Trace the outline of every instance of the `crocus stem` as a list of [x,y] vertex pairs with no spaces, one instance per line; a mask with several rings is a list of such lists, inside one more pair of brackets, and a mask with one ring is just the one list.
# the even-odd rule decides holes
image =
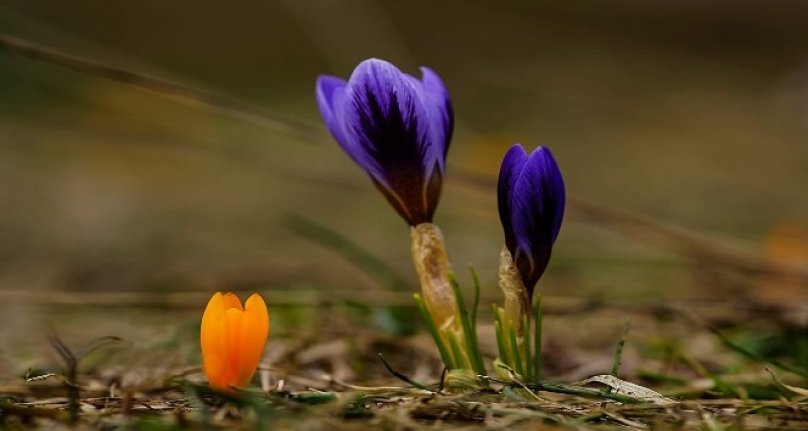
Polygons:
[[522,324],[523,316],[529,312],[530,308],[528,300],[527,291],[523,283],[518,270],[514,264],[510,251],[503,246],[500,256],[500,263],[498,272],[499,278],[499,285],[504,295],[504,309],[505,319],[512,322],[515,330],[518,336],[522,336],[523,330]]
[[434,324],[440,332],[448,330],[459,334],[463,330],[459,315],[459,311],[456,296],[450,280],[451,269],[442,234],[439,228],[431,223],[421,223],[411,228],[412,248],[412,256],[421,287],[421,295]]
[[476,334],[476,309],[479,303],[479,281],[472,270],[472,276],[475,288],[472,310],[468,309],[461,289],[451,270],[441,231],[435,224],[423,223],[412,227],[412,253],[415,266],[421,286],[421,294],[416,296],[421,312],[440,351],[445,365],[450,371],[458,369],[467,370],[474,375],[485,375],[485,369]]

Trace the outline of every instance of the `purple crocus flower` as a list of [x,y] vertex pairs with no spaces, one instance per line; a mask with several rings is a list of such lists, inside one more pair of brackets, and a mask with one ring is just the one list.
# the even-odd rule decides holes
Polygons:
[[316,97],[322,117],[336,141],[355,162],[369,175],[376,186],[404,219],[412,226],[431,221],[439,199],[445,167],[445,161],[453,129],[453,114],[451,101],[447,90],[438,75],[427,68],[421,68],[421,80],[402,72],[392,64],[378,59],[368,59],[358,65],[347,82],[337,77],[324,75],[317,78]]
[[544,272],[550,259],[552,248],[560,229],[565,207],[565,189],[563,179],[557,163],[548,148],[539,146],[529,156],[521,144],[516,144],[506,153],[501,166],[498,183],[498,204],[501,222],[504,229],[506,245],[518,270],[530,299],[536,284]]

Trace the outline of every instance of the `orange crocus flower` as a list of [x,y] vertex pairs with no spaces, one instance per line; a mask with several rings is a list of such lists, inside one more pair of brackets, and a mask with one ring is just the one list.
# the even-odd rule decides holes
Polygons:
[[224,294],[217,292],[209,301],[202,318],[200,337],[204,371],[212,388],[231,392],[235,388],[243,388],[250,382],[261,358],[269,331],[269,317],[266,305],[261,296],[256,293],[250,296],[243,307],[238,297],[231,292]]

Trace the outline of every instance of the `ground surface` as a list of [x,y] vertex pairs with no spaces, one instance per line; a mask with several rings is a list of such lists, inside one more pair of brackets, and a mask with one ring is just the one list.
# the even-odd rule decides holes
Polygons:
[[[255,428],[288,429],[807,429],[808,287],[808,145],[805,5],[789,1],[746,2],[729,11],[722,2],[625,2],[608,7],[592,2],[489,2],[465,1],[350,2],[240,1],[199,5],[197,1],[115,3],[5,0],[0,6],[0,319],[0,426],[17,429],[78,426],[87,429]],[[552,261],[538,288],[545,296],[544,387],[530,390],[506,379],[477,391],[419,390],[392,376],[379,360],[380,352],[395,370],[427,386],[439,382],[442,369],[413,307],[414,282],[406,227],[323,129],[313,98],[314,79],[321,72],[347,76],[357,62],[370,56],[386,58],[412,73],[424,64],[439,72],[452,92],[458,119],[438,218],[460,281],[468,287],[465,265],[473,262],[483,282],[479,332],[488,367],[495,351],[489,305],[500,300],[495,270],[503,236],[497,219],[495,178],[503,152],[514,142],[549,145],[560,162],[571,201]],[[199,370],[198,325],[203,305],[215,290],[261,291],[270,307],[272,328],[264,365],[246,394],[228,398],[209,393]],[[630,402],[585,379],[612,372],[616,348],[629,322],[618,377],[668,396],[675,403]]]
[[[105,337],[71,348],[61,339],[41,340],[40,349],[55,348],[50,361],[34,360],[39,365],[27,371],[28,375],[6,378],[0,386],[0,419],[7,428],[68,426],[73,417],[82,427],[109,429],[251,428],[282,429],[537,429],[737,429],[808,430],[808,394],[804,369],[795,362],[796,348],[806,334],[787,329],[761,310],[737,308],[730,313],[675,303],[643,307],[614,304],[582,304],[548,297],[544,352],[545,387],[528,387],[502,376],[493,378],[486,389],[441,388],[437,385],[441,371],[429,339],[421,334],[398,335],[362,324],[363,315],[351,306],[333,305],[313,310],[326,318],[311,318],[311,307],[273,314],[275,320],[294,320],[293,313],[310,323],[294,336],[281,326],[271,337],[267,354],[251,388],[233,397],[210,393],[199,370],[194,310],[167,307],[169,317],[142,319],[142,312],[119,309],[117,315],[141,321],[140,330],[149,336],[136,341]],[[621,338],[622,320],[631,322],[622,356],[619,377],[661,393],[649,395],[629,385],[609,387],[584,379],[612,371],[615,347]],[[390,374],[377,357],[381,352],[392,367],[431,390],[416,388]],[[74,387],[64,357],[67,348],[78,360]],[[492,354],[491,329],[483,323],[480,328],[484,351]],[[86,321],[63,324],[64,339],[73,338]],[[189,323],[181,326],[164,324],[178,318]],[[75,411],[70,398],[76,397]]]

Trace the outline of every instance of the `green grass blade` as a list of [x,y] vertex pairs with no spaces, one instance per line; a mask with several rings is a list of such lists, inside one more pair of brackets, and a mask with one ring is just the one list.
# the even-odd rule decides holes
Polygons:
[[480,300],[480,296],[481,286],[476,272],[472,265],[469,268],[472,278],[474,293],[474,297],[471,312],[472,335],[473,341],[474,357],[477,362],[478,369],[476,370],[478,374],[486,374],[483,358],[479,346],[479,342],[477,332],[477,319]]
[[496,339],[498,352],[500,360],[507,364],[508,361],[508,353],[505,344],[504,336],[502,325],[500,321],[496,317],[494,323]]
[[499,328],[497,332],[499,335],[497,340],[498,344],[498,348],[502,349],[500,353],[500,360],[505,364],[512,367],[512,361],[510,344],[510,340],[508,337],[508,327],[506,322],[504,319],[504,309],[494,304],[493,309],[495,320],[495,327]]
[[465,353],[456,334],[451,331],[446,331],[446,334],[449,341],[450,349],[452,356],[453,354],[455,365],[456,365],[455,369],[472,369],[469,359]]
[[450,284],[455,294],[462,327],[464,333],[465,347],[465,351],[461,352],[465,358],[469,360],[470,369],[472,369],[478,374],[485,374],[485,369],[481,357],[476,337],[476,321],[470,318],[463,294],[457,281],[454,275],[450,273],[449,278]]
[[768,359],[761,355],[748,349],[745,347],[729,339],[728,337],[718,330],[713,328],[708,328],[729,348],[744,356],[757,362],[768,363],[780,369],[800,376],[808,379],[808,369],[804,369],[799,367],[790,365],[773,359]]
[[425,385],[417,382],[400,372],[396,370],[386,361],[381,353],[379,353],[378,357],[385,367],[390,374],[399,379],[407,383],[416,388],[427,391],[433,392],[433,390],[429,388]]
[[477,318],[477,314],[479,306],[480,298],[481,287],[479,279],[476,271],[473,266],[470,266],[469,269],[472,279],[474,290],[474,297],[472,305],[471,314],[471,320],[474,324],[476,329]]
[[285,221],[285,225],[293,232],[307,239],[333,251],[378,281],[384,286],[399,291],[407,291],[411,288],[408,282],[389,266],[370,252],[339,233],[325,226],[297,214],[289,214]]
[[542,353],[542,338],[543,320],[542,299],[541,294],[537,294],[534,305],[533,328],[533,335],[534,339],[533,343],[534,347],[533,355],[533,378],[535,382],[540,381],[541,377]]
[[524,346],[524,356],[525,382],[533,382],[534,365],[531,346],[532,342],[530,335],[531,334],[529,324],[530,320],[528,312],[522,316],[522,322]]
[[454,369],[455,365],[452,361],[448,351],[441,338],[437,328],[434,323],[420,294],[415,293],[414,297],[428,330],[432,337],[439,351],[442,360],[445,366],[450,369]]
[[516,332],[514,326],[511,322],[508,322],[508,326],[507,331],[510,343],[511,350],[513,362],[509,365],[519,374],[524,378],[525,374],[523,369],[522,356],[519,350],[519,345],[518,345]]

